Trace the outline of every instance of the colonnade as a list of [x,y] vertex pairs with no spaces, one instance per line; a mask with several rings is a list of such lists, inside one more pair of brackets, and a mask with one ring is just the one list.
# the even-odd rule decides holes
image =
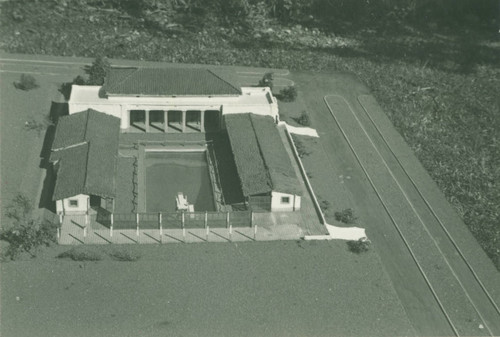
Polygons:
[[[139,126],[134,124],[139,121],[134,121],[131,114],[135,111],[139,111],[144,112],[144,128],[145,132],[151,132],[151,127],[161,130],[166,133],[171,132],[170,127],[179,128],[179,131],[186,132],[186,126],[194,127],[191,125],[187,125],[191,122],[187,120],[188,111],[190,115],[195,112],[200,114],[195,119],[194,123],[196,126],[194,128],[201,132],[205,132],[205,115],[206,111],[219,111],[215,110],[204,110],[184,109],[166,110],[152,109],[148,110],[143,109],[139,109],[135,110],[129,110],[130,118],[130,126]],[[163,121],[158,121],[152,120],[151,115],[152,112],[159,114],[159,113],[163,113]],[[180,113],[180,122],[177,117],[174,121],[169,121],[169,113],[173,112]],[[158,125],[154,125],[154,123],[158,123]]]

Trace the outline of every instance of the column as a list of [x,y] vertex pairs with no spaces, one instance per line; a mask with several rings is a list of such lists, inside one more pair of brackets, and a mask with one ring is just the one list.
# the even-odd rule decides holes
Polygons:
[[168,110],[164,110],[164,132],[167,133],[168,131]]
[[146,132],[150,132],[150,128],[149,113],[151,111],[147,110],[143,110],[145,111],[145,130]]
[[200,112],[200,132],[205,132],[204,123],[205,111],[203,110],[201,111]]
[[185,130],[186,128],[186,110],[182,110],[182,114],[181,127],[183,133],[187,130]]

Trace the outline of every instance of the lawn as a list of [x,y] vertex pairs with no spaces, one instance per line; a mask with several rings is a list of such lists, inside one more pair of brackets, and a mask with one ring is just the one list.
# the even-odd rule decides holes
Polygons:
[[[348,252],[345,242],[296,242],[290,241],[229,244],[179,244],[148,246],[127,245],[125,249],[141,257],[137,262],[118,262],[107,259],[97,262],[78,262],[55,259],[55,255],[70,248],[64,247],[46,251],[37,259],[2,264],[2,323],[1,330],[2,336],[128,336],[249,336],[416,335],[375,252],[358,255]],[[112,251],[114,247],[89,247],[101,252]]]
[[[35,75],[35,77],[40,86],[30,91],[17,90],[13,84],[19,80],[21,72],[11,72],[6,69],[1,74],[0,90],[2,98],[0,102],[1,120],[0,124],[1,178],[0,189],[1,203],[4,208],[19,192],[30,198],[35,208],[48,206],[46,200],[40,200],[46,163],[40,159],[46,154],[43,150],[44,144],[45,128],[39,131],[27,129],[24,123],[34,121],[42,124],[49,115],[59,110],[60,97],[57,90],[60,84],[72,76],[71,72],[66,76]],[[7,221],[2,210],[2,224]],[[51,195],[46,197],[51,200]]]

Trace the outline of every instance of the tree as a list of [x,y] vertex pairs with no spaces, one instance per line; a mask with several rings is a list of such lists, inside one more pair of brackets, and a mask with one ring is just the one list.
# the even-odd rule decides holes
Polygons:
[[35,78],[33,76],[25,74],[21,74],[20,79],[19,81],[15,82],[14,81],[14,86],[18,89],[25,90],[23,91],[28,91],[39,87],[38,83],[37,83]]
[[89,85],[103,85],[106,75],[111,66],[109,62],[106,58],[102,56],[98,56],[94,61],[91,66],[86,66],[84,70],[88,74],[89,78],[86,84]]
[[311,122],[309,116],[309,114],[305,111],[303,111],[300,116],[299,118],[295,118],[296,122],[303,126],[309,127],[310,125],[311,127]]
[[42,118],[32,118],[29,120],[25,122],[25,129],[29,131],[35,131],[39,134],[37,135],[40,136],[42,131],[46,130],[48,127],[54,124],[48,115],[47,115]]
[[0,233],[0,239],[10,243],[5,253],[6,256],[13,260],[17,258],[22,252],[28,252],[32,258],[36,256],[35,251],[41,246],[47,246],[56,241],[55,235],[56,231],[56,225],[48,220],[41,220],[32,218],[32,204],[30,199],[20,193],[15,197],[10,205],[6,209],[6,216],[13,221],[10,226],[4,227]]
[[297,96],[297,91],[295,87],[293,86],[289,86],[282,89],[279,94],[279,98],[283,101],[286,102],[294,102]]
[[269,73],[265,73],[263,77],[259,82],[258,86],[261,87],[269,87],[272,91],[273,87],[273,84],[274,76],[273,72],[267,72]]
[[356,223],[357,218],[354,213],[354,209],[348,208],[339,212],[335,212],[334,215],[336,220],[346,224],[352,224]]
[[349,250],[350,251],[357,254],[363,253],[368,251],[370,247],[371,241],[369,240],[365,237],[358,240],[353,240],[347,241],[347,245]]

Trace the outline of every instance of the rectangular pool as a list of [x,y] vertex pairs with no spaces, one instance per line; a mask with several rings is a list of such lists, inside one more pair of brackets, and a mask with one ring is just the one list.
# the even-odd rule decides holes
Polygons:
[[145,152],[146,186],[146,212],[170,212],[176,210],[176,197],[178,192],[182,192],[187,198],[189,204],[193,204],[195,212],[206,211],[215,211],[215,207],[211,182],[209,174],[209,170],[205,151],[197,152]]

